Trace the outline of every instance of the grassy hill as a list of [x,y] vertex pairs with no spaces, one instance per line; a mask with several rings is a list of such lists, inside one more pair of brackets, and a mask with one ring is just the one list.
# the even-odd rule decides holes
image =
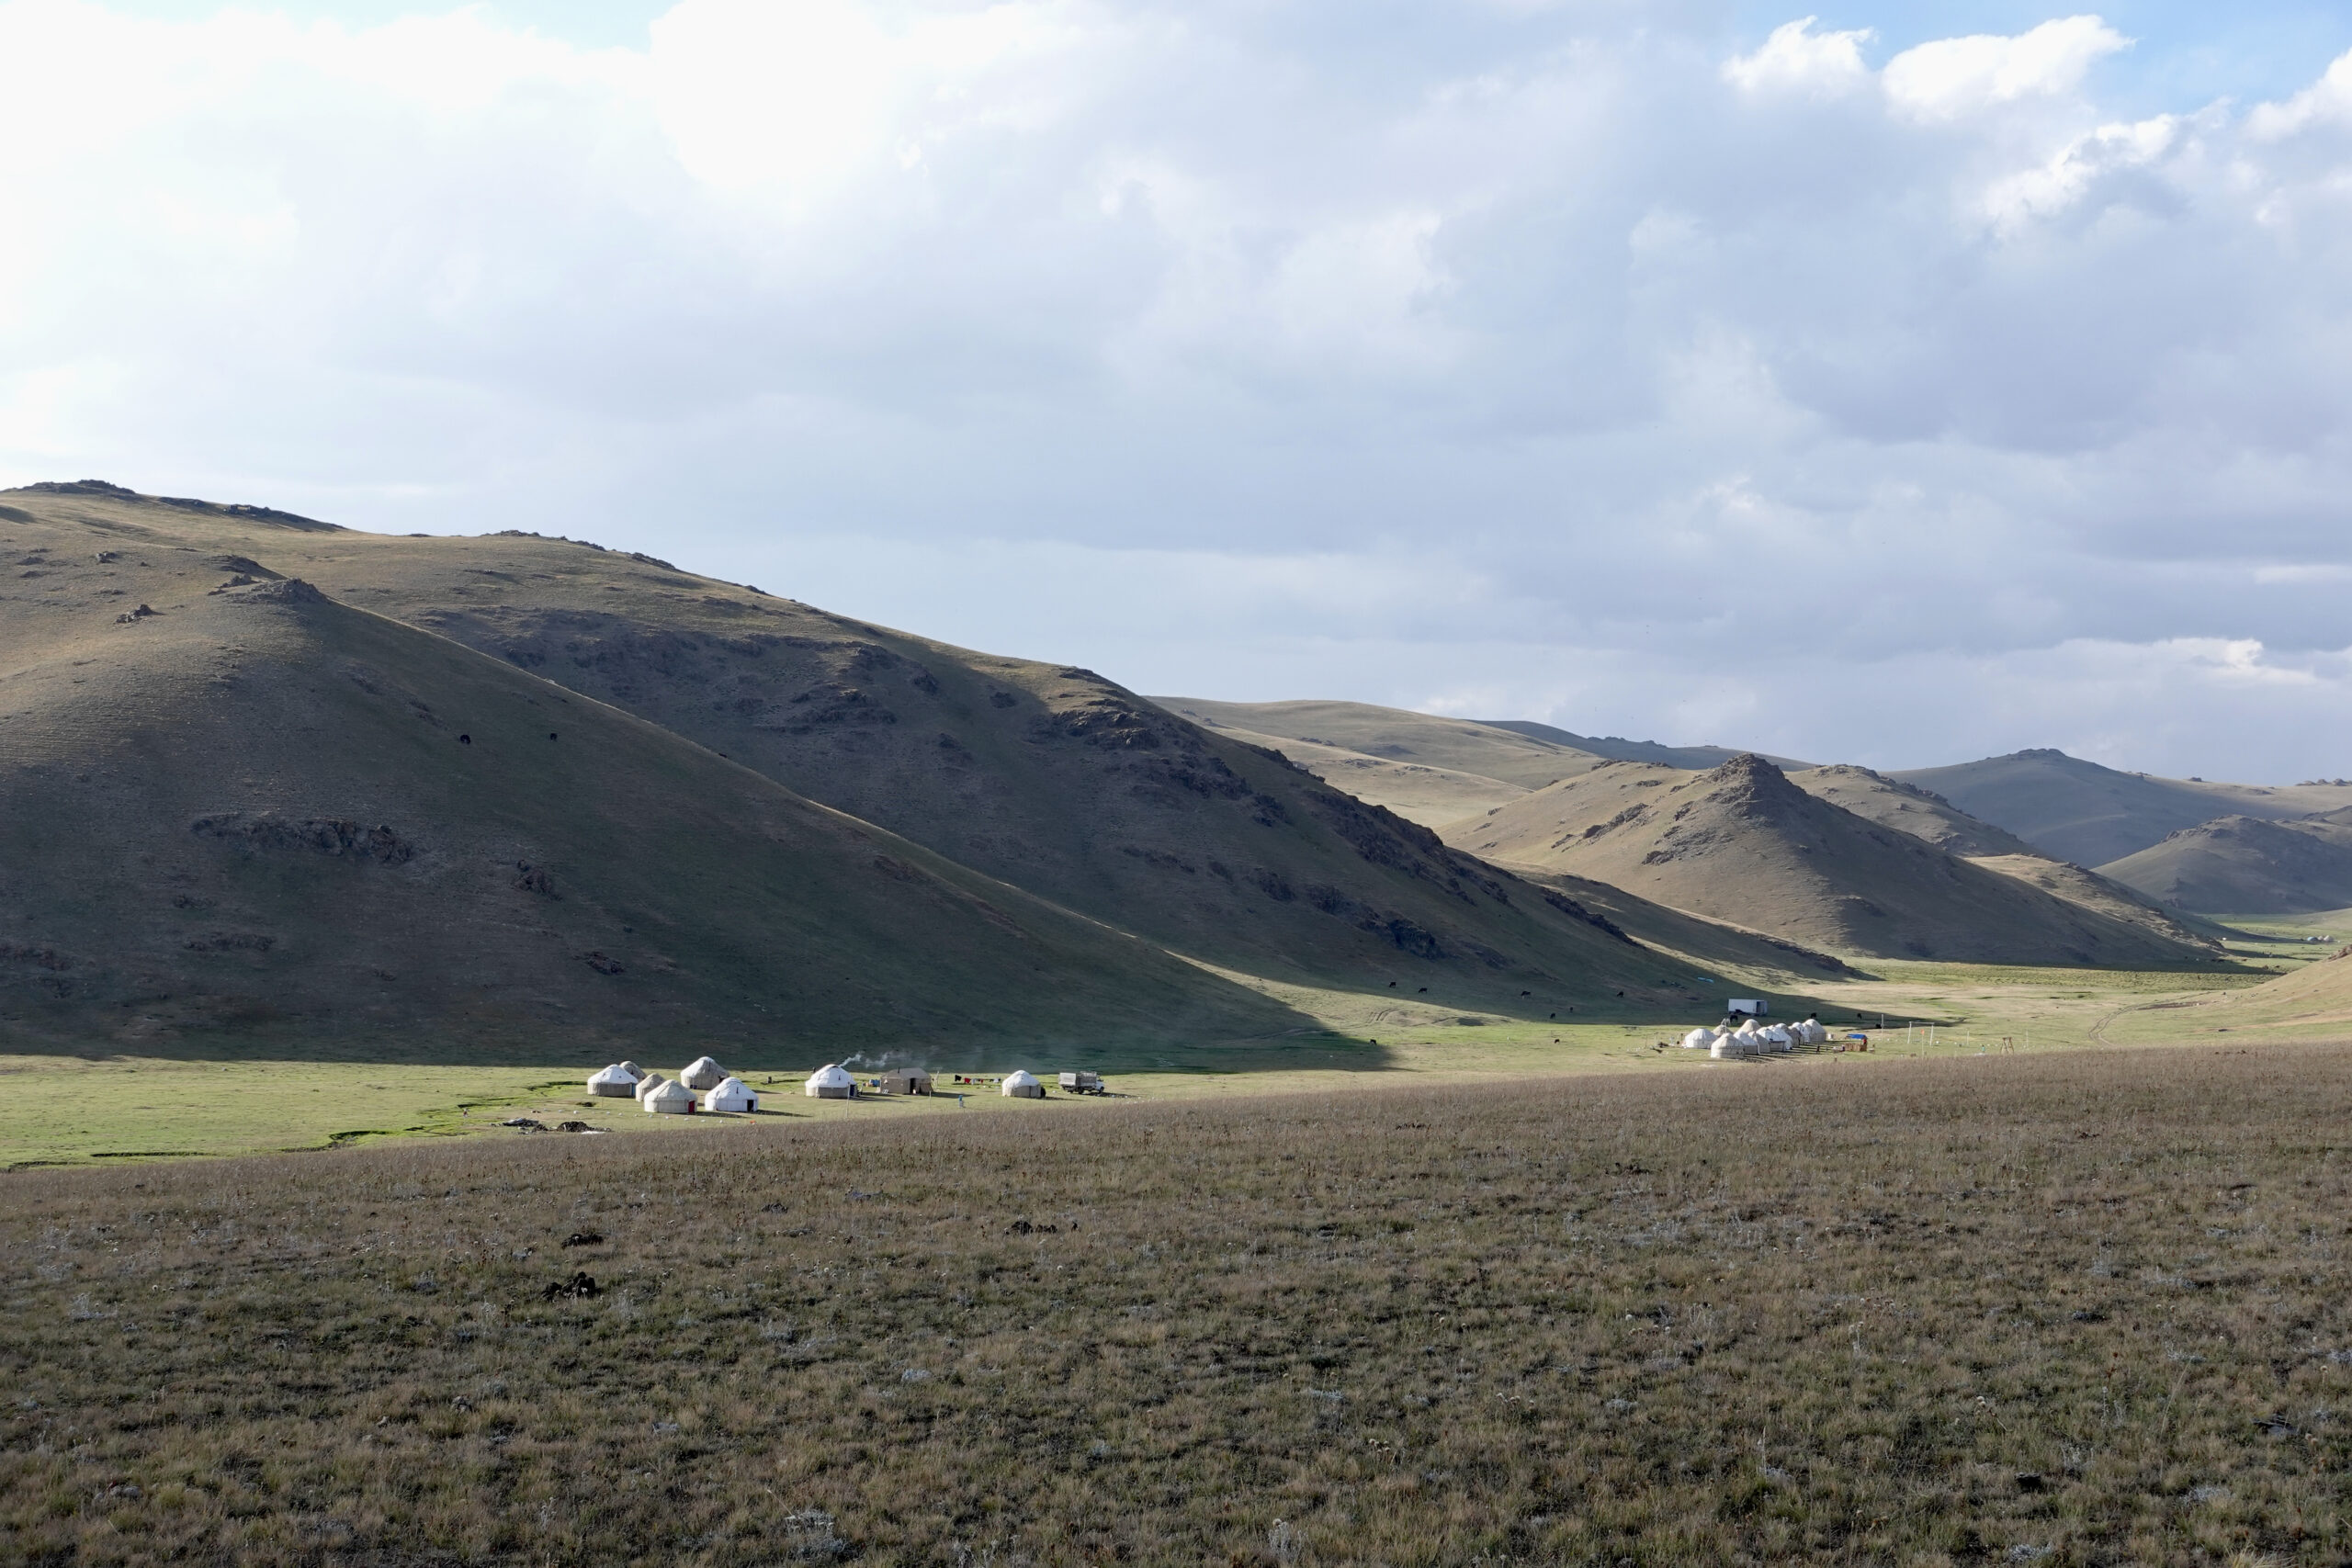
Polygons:
[[[1167,698],[1170,709],[1234,738],[1277,749],[1338,788],[1447,833],[1549,783],[1587,773],[1610,760],[1644,761],[1684,771],[1711,769],[1735,754],[1719,748],[1668,748],[1647,742],[1594,741],[1542,725],[1510,721],[1461,721],[1359,704],[1330,702],[1239,704]],[[1927,788],[1859,766],[1792,764],[1791,781],[1822,799],[2107,918],[2143,927],[2165,941],[2213,951],[2215,931],[2080,866],[2051,860],[2017,836],[1972,816]],[[1666,946],[1696,955],[1713,947],[1725,950],[1720,964],[1744,964],[1744,934],[1735,926],[1707,939],[1685,929],[1667,932],[1638,911],[1618,922],[1647,942],[1656,930]],[[1590,743],[1612,755],[1572,749]]]
[[1933,793],[1865,768],[1839,765],[1791,773],[1791,781],[1818,797],[1878,824],[1905,832],[1984,869],[2025,881],[2039,889],[2105,917],[2149,930],[2167,941],[2205,948],[2218,955],[2219,929],[2167,908],[2144,894],[2076,864],[2051,859],[2015,836],[1969,815]]
[[1434,829],[1459,818],[1480,814],[1528,793],[1521,785],[1473,773],[1368,754],[1334,744],[1255,731],[1199,719],[1190,708],[1172,709],[1229,739],[1277,751],[1340,791],[1385,807],[1411,821]]
[[[1088,671],[973,653],[592,545],[526,536],[405,539],[286,523],[238,509],[134,496],[107,486],[74,485],[8,492],[2,540],[44,529],[66,550],[124,543],[303,578],[334,599],[488,657],[532,692],[607,704],[748,773],[923,846],[981,874],[1181,955],[1281,982],[1428,994],[1464,1005],[1643,1004],[1673,994],[1668,963],[1603,929],[1567,901],[1497,874],[1417,826],[1338,792],[1263,750],[1216,737]],[[732,853],[721,833],[709,852]]]
[[2010,964],[2152,965],[2211,961],[2210,951],[2069,903],[2026,883],[1972,864],[1912,835],[1871,822],[1804,791],[1762,758],[1748,756],[1703,773],[1617,762],[1530,795],[1485,817],[1447,829],[1452,842],[1495,860],[1592,877],[1670,907],[1841,953]]
[[1557,890],[1610,920],[1644,943],[1684,959],[1707,978],[1734,974],[1768,989],[1798,990],[1833,979],[1854,977],[1855,971],[1838,956],[1770,934],[1694,915],[1629,893],[1609,884],[1566,873],[1522,865],[1514,868],[1525,878]]
[[2223,817],[2171,833],[2160,842],[2099,868],[2102,874],[2174,907],[2210,913],[2277,914],[2334,910],[2352,904],[2352,822],[2340,814],[2281,821],[2244,815]]
[[1807,792],[1866,819],[1902,830],[1951,854],[1966,857],[2034,855],[2037,851],[2013,835],[1967,814],[1932,792],[1865,768],[1849,765],[1833,765],[1789,773],[1790,781]]
[[2170,834],[2230,814],[2282,820],[2352,806],[2352,787],[2317,784],[2267,786],[2166,779],[2113,770],[2052,750],[2037,749],[1968,763],[1894,772],[1889,777],[1937,793],[1968,814],[2015,834],[2045,855],[2087,866],[2104,866],[2159,842]]
[[[1715,746],[1670,746],[1653,741],[1634,741],[1617,737],[1587,737],[1532,721],[1516,720],[1479,721],[1492,728],[1592,753],[1607,760],[1650,763],[1690,771],[1709,770],[1745,753],[1736,749]],[[1768,760],[1787,770],[1805,769],[1812,765],[1796,760],[1765,754]]]
[[1209,728],[1244,731],[1344,750],[1393,762],[1430,767],[1498,781],[1525,791],[1586,772],[1608,759],[1552,739],[1522,735],[1510,728],[1351,702],[1309,700],[1249,704],[1163,696],[1155,702]]
[[0,1034],[14,1050],[94,1040],[147,1051],[229,1040],[243,1053],[601,1062],[629,1047],[784,1063],[903,1046],[942,1062],[993,1060],[1012,1046],[1150,1055],[1205,1040],[1273,1038],[1306,1021],[1258,995],[827,807],[652,725],[212,548],[74,524],[0,521],[15,570],[0,588]]

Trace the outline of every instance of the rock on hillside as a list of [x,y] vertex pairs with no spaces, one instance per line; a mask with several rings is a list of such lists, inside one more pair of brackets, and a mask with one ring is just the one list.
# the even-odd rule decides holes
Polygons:
[[1090,671],[976,653],[687,573],[654,558],[543,537],[400,538],[349,532],[318,536],[118,497],[16,493],[13,507],[248,557],[258,568],[311,581],[334,597],[425,629],[572,694],[610,704],[800,794],[899,834],[973,870],[1191,958],[1277,980],[1358,988],[1429,987],[1431,998],[1497,1007],[1668,996],[1668,964],[1591,919],[1569,899],[1511,881],[1414,824],[1330,788],[1276,755],[1205,732]]
[[1591,876],[1666,905],[1841,953],[2015,964],[2152,964],[2207,962],[2207,952],[2085,909],[2016,880],[1975,866],[1912,836],[1867,820],[1798,788],[1770,761],[1748,754],[1702,774],[1630,763],[1613,764],[1530,795],[1477,821],[1448,829],[1453,842],[1495,860]]
[[115,515],[42,521],[19,501],[0,522],[13,570],[0,589],[0,1036],[13,1048],[233,1049],[246,1054],[577,1064],[707,1049],[744,1065],[807,1063],[860,1049],[919,1048],[936,1065],[999,1060],[1009,1046],[1145,1062],[1196,1043],[1272,1038],[1310,1021],[1259,995],[804,797],[654,726],[416,628],[348,606],[237,551],[166,532],[187,519],[167,509],[137,528]]
[[2315,912],[2352,907],[2352,824],[2340,814],[2278,822],[2233,814],[2173,832],[2156,844],[2099,868],[2104,875],[2173,907],[2207,913],[2248,915]]

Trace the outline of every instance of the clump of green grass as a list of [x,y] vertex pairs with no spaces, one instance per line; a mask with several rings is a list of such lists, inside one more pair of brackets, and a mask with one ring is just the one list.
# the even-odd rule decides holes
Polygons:
[[[376,1561],[1171,1562],[2204,1562],[2242,1552],[2317,1563],[2352,1555],[2341,1490],[2352,1450],[2352,1337],[2345,1252],[2352,1048],[1940,1060],[1106,1107],[1097,1115],[804,1122],[718,1138],[414,1144],[187,1167],[15,1173],[0,1225],[0,1531],[17,1558],[88,1562]],[[595,1294],[548,1293],[585,1272]]]

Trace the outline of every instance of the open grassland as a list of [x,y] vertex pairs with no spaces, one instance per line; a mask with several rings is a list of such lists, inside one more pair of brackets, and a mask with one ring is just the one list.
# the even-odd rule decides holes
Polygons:
[[[1698,1054],[1659,1049],[1695,1023],[1714,1021],[1725,995],[1761,995],[1783,1019],[1815,1010],[1840,1029],[1860,1026],[1872,1035],[1871,1060],[2212,1040],[2216,1024],[2188,1005],[2248,990],[2267,972],[2102,971],[1872,961],[1867,978],[1810,982],[1804,993],[1774,988],[1785,976],[1726,976],[1695,966],[1690,982],[1712,996],[1681,1014],[1634,1021],[1571,1009],[1545,1021],[1436,1005],[1415,994],[1354,994],[1235,976],[1290,1011],[1322,1025],[1228,1052],[1236,1070],[1208,1072],[1180,1065],[1111,1074],[1114,1101],[1047,1101],[1066,1106],[1481,1082],[1620,1072],[1764,1071],[1803,1068],[1804,1059],[1709,1064]],[[767,1100],[757,1118],[650,1118],[628,1100],[586,1100],[582,1064],[500,1067],[357,1062],[231,1061],[0,1054],[0,1168],[108,1160],[321,1149],[367,1139],[507,1134],[498,1123],[519,1114],[549,1123],[576,1119],[621,1134],[703,1135],[749,1121],[849,1119],[1038,1109],[976,1087],[960,1107],[954,1100],[813,1101],[798,1093],[805,1071],[745,1073]],[[2281,1040],[2352,1039],[2352,1016],[2313,1027],[2304,1008]],[[1048,1077],[1064,1063],[1044,1051],[1008,1054],[992,1070],[1025,1066]],[[673,1077],[684,1063],[647,1057],[646,1065]],[[880,1061],[850,1055],[851,1066],[875,1071]]]
[[2352,1315],[2346,1213],[2352,1189],[2352,1047],[1808,1063],[1368,1092],[753,1125],[729,1136],[376,1144],[330,1155],[8,1175],[0,1233],[0,1539],[24,1562],[2338,1562],[2352,1555]]
[[[2234,957],[2266,966],[2285,969],[2333,956],[2346,942],[2352,942],[2352,908],[2310,913],[2210,916],[2211,920],[2234,932],[2225,943]],[[2333,942],[2314,942],[2309,939],[2332,936]]]

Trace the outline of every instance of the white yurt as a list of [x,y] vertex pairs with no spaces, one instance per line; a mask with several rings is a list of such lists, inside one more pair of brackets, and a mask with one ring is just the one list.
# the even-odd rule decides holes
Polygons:
[[1727,1032],[1718,1036],[1710,1048],[1710,1057],[1719,1060],[1744,1057],[1753,1053],[1752,1036],[1736,1032]]
[[643,1110],[650,1113],[665,1114],[688,1114],[695,1109],[696,1098],[693,1091],[677,1082],[664,1082],[643,1096],[640,1101]]
[[1002,1079],[1001,1091],[1003,1096],[1037,1099],[1045,1097],[1044,1086],[1037,1077],[1024,1070],[1016,1070]]
[[634,1079],[641,1079],[645,1075],[645,1070],[632,1061],[625,1060],[617,1066],[628,1074]]
[[1712,1047],[1718,1037],[1715,1031],[1702,1026],[1690,1031],[1680,1042],[1681,1047],[1689,1049],[1702,1049]]
[[682,1072],[679,1081],[691,1090],[701,1092],[716,1088],[729,1076],[711,1056],[704,1055],[694,1062]]
[[750,1112],[758,1110],[758,1095],[739,1077],[729,1076],[718,1085],[704,1092],[701,1106],[707,1111]]
[[853,1099],[856,1092],[855,1079],[846,1071],[836,1065],[828,1064],[808,1077],[804,1085],[805,1095],[814,1098]]
[[585,1084],[591,1096],[617,1098],[631,1097],[636,1089],[638,1079],[635,1074],[628,1071],[623,1064],[615,1064],[605,1067],[589,1077]]
[[667,1081],[662,1073],[646,1073],[638,1082],[633,1091],[635,1098],[640,1101],[655,1089]]
[[1785,1027],[1774,1025],[1759,1032],[1759,1040],[1774,1052],[1785,1054],[1792,1050],[1794,1041],[1791,1032]]

